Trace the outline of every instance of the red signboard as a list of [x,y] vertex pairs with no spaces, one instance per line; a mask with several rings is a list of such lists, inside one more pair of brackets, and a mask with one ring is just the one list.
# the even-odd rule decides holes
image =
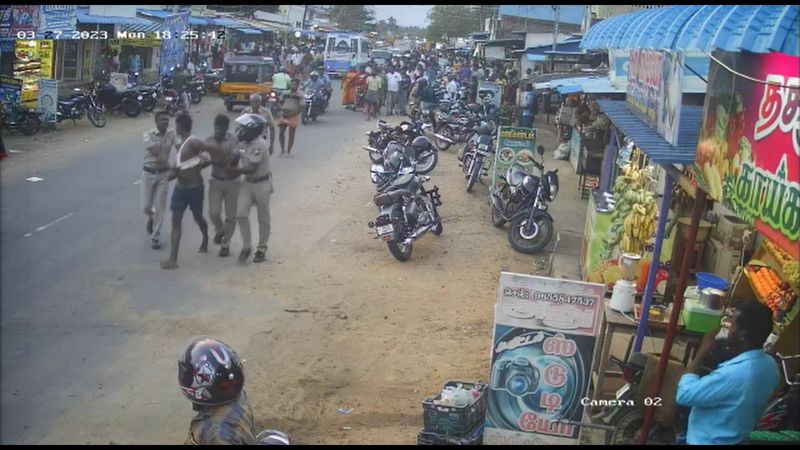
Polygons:
[[800,141],[800,58],[781,53],[757,54],[746,52],[735,53],[718,51],[712,55],[724,64],[712,61],[705,102],[702,128],[697,150],[694,170],[701,186],[713,199],[723,202],[727,208],[752,225],[764,236],[795,257],[800,257]]

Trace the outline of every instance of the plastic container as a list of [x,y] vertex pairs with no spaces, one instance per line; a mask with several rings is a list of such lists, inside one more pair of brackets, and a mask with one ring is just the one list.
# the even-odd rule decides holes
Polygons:
[[699,272],[694,275],[696,275],[698,290],[701,291],[708,287],[716,289],[723,291],[726,291],[728,287],[728,282],[725,280],[711,273],[703,272]]
[[480,396],[472,400],[468,405],[463,407],[438,405],[433,402],[441,397],[441,393],[434,399],[425,400],[422,404],[423,408],[424,432],[435,433],[446,438],[459,438],[468,436],[478,424],[482,424],[485,418],[486,398],[486,385],[466,382],[451,381],[446,383],[443,390],[451,386],[455,387],[460,384],[467,389],[475,387],[480,392]]
[[702,307],[698,301],[693,299],[686,299],[681,314],[683,320],[684,328],[688,331],[700,333],[705,333],[720,326],[722,314],[723,310],[715,310]]
[[484,425],[481,421],[466,437],[450,437],[436,433],[425,431],[424,429],[419,432],[417,440],[417,445],[481,445],[484,429]]

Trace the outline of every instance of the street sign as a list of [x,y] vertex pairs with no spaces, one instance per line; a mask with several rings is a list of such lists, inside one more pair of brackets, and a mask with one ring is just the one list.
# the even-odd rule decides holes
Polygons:
[[501,190],[505,182],[499,176],[504,176],[509,168],[514,165],[518,165],[528,174],[532,173],[534,167],[533,163],[534,161],[537,130],[533,128],[511,127],[503,126],[499,128],[495,155],[494,170],[491,183],[491,191],[494,192]]

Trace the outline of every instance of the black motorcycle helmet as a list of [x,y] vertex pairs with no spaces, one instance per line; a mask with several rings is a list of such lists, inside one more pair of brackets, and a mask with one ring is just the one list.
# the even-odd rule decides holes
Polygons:
[[258,114],[244,114],[235,120],[239,127],[237,134],[240,141],[250,142],[263,134],[264,129],[266,125],[266,120]]
[[431,145],[431,144],[428,138],[424,136],[418,136],[412,141],[411,145],[418,154],[420,151],[428,149]]
[[494,131],[494,130],[491,125],[487,122],[482,122],[480,126],[480,134],[487,135],[492,135]]
[[403,160],[403,156],[402,149],[395,143],[390,143],[385,150],[383,155],[384,163],[384,168],[389,171],[395,173],[399,171],[402,166]]
[[217,339],[206,337],[199,337],[192,340],[178,362],[178,374],[179,384],[184,395],[196,405],[209,406],[221,405],[234,401],[238,398],[244,383],[243,367],[240,359],[234,350]]

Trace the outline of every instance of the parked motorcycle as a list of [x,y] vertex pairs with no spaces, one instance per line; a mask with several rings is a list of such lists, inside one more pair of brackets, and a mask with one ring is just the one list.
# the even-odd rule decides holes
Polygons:
[[486,164],[487,160],[491,164],[491,156],[494,152],[493,143],[493,130],[489,124],[484,122],[481,126],[476,126],[474,130],[479,136],[475,145],[470,145],[465,151],[462,162],[460,164],[467,177],[466,192],[471,192],[476,182],[480,180],[481,176],[488,175],[489,168]]
[[110,113],[116,111],[122,112],[129,117],[137,117],[142,110],[142,105],[138,99],[139,95],[138,91],[131,91],[119,92],[114,86],[109,83],[105,83],[101,82],[95,82],[91,95],[95,104],[99,105],[106,111]]
[[383,152],[391,141],[402,141],[401,127],[388,125],[384,120],[378,120],[377,125],[378,129],[367,132],[368,142],[368,147],[363,147],[369,151],[369,156],[371,161],[376,164],[382,164],[383,160]]
[[[549,243],[554,231],[553,219],[547,212],[547,204],[556,198],[558,191],[558,170],[545,172],[543,165],[533,160],[533,165],[540,171],[540,176],[528,175],[518,166],[512,166],[502,178],[503,186],[500,192],[493,192],[491,196],[492,214],[492,222],[494,226],[501,227],[507,222],[509,223],[508,240],[513,249],[522,253],[531,254],[541,251]],[[537,149],[538,155],[543,156],[545,149],[540,145]]]
[[41,126],[40,113],[34,109],[30,109],[23,105],[16,103],[12,104],[2,103],[2,127],[9,130],[19,130],[24,134],[29,136],[38,133]]
[[213,69],[209,67],[207,63],[204,62],[199,68],[199,72],[202,76],[202,79],[204,83],[205,90],[210,92],[214,92],[218,91],[220,85],[223,79],[222,69]]
[[75,125],[77,125],[77,121],[82,119],[86,115],[91,123],[98,128],[104,127],[107,121],[104,113],[102,107],[94,103],[94,98],[86,93],[81,88],[73,88],[75,93],[68,98],[63,98],[58,100],[56,120],[59,123],[65,119],[72,120]]
[[428,138],[423,133],[430,128],[430,125],[420,122],[413,123],[404,121],[397,127],[393,129],[388,128],[379,121],[379,127],[385,127],[378,131],[385,134],[372,135],[368,134],[371,143],[377,144],[378,146],[364,146],[363,148],[370,152],[370,158],[374,163],[378,164],[382,163],[385,147],[379,147],[379,145],[393,141],[397,141],[403,148],[410,146],[414,153],[413,159],[417,166],[418,173],[425,174],[430,173],[436,166],[438,162],[438,153],[436,149]]
[[202,99],[206,92],[204,82],[202,78],[202,75],[198,74],[199,78],[195,78],[194,80],[190,80],[187,85],[187,93],[189,96],[192,103],[196,104],[200,103]]
[[437,207],[442,205],[441,197],[436,186],[430,190],[425,190],[423,183],[430,180],[428,176],[420,177],[414,169],[410,167],[405,170],[404,174],[391,183],[391,188],[383,193],[377,194],[374,198],[375,205],[379,207],[379,213],[374,222],[369,222],[368,227],[376,229],[376,235],[386,243],[392,255],[399,261],[407,261],[411,256],[413,248],[413,243],[429,231],[437,235],[442,234],[443,228]]

